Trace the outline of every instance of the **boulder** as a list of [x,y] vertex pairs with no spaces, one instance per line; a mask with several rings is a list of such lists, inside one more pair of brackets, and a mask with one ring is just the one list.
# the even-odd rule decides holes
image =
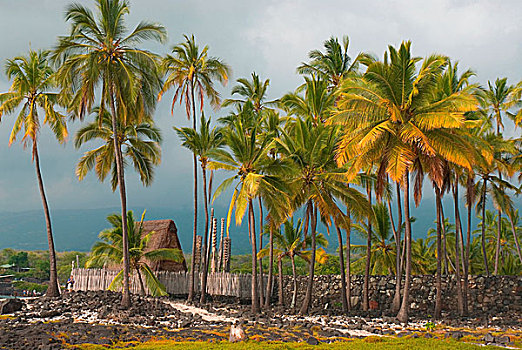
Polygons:
[[0,314],[11,314],[13,313],[21,310],[24,304],[25,303],[21,300],[16,298],[12,299],[8,299],[0,303]]

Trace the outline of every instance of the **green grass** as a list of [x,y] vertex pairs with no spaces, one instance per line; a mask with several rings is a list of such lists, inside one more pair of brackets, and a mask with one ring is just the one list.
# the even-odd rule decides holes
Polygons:
[[[431,350],[454,349],[470,350],[475,349],[484,349],[481,346],[460,342],[453,340],[444,340],[417,338],[418,339],[406,338],[389,338],[369,337],[367,338],[329,344],[321,344],[317,346],[311,346],[305,343],[258,342],[250,341],[243,343],[238,343],[234,344],[226,342],[178,342],[166,340],[147,342],[132,348],[138,350],[160,350],[181,349],[185,350],[206,349],[239,350],[247,349],[251,350],[274,349],[280,350],[295,349],[332,349],[337,350],[382,349],[427,349]],[[73,346],[73,349],[92,350],[98,350],[107,349],[106,347],[94,345]],[[122,344],[118,344],[108,349],[121,349]],[[497,347],[488,347],[488,349],[493,348]]]

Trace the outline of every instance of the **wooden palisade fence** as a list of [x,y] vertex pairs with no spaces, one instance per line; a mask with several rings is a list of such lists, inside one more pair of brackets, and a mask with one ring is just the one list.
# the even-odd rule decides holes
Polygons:
[[[242,299],[251,299],[251,274],[236,274],[224,272],[208,273],[207,286],[207,293],[216,296],[225,296],[236,297]],[[114,270],[74,268],[71,272],[75,282],[73,289],[85,291],[92,290],[107,290],[110,284],[118,272]],[[155,273],[160,281],[164,284],[168,293],[174,295],[181,295],[188,294],[189,279],[190,273],[180,272],[160,271]],[[131,293],[139,294],[141,291],[138,277],[134,273],[130,280],[130,287]],[[195,286],[196,290],[200,289],[202,274],[196,280]],[[264,276],[264,286],[267,282],[267,276]],[[275,293],[273,289],[272,295]]]

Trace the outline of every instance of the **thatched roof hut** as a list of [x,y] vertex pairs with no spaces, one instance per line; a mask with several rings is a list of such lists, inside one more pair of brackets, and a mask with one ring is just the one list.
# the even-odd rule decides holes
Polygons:
[[[154,231],[148,243],[148,250],[163,248],[174,248],[183,251],[177,234],[177,228],[173,220],[152,220],[143,222],[143,230],[142,235],[146,235],[152,231]],[[146,261],[153,271],[163,271],[186,272],[187,268],[186,261],[184,260],[180,263],[172,261],[163,260],[154,262]]]

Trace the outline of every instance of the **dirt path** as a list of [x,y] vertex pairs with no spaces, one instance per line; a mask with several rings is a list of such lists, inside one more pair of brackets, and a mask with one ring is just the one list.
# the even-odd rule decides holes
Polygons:
[[190,313],[193,315],[198,315],[202,317],[202,319],[208,322],[224,322],[233,323],[238,320],[237,318],[227,317],[210,312],[204,309],[200,308],[180,302],[176,302],[165,300],[164,302],[169,305],[173,307],[179,311],[183,313]]

